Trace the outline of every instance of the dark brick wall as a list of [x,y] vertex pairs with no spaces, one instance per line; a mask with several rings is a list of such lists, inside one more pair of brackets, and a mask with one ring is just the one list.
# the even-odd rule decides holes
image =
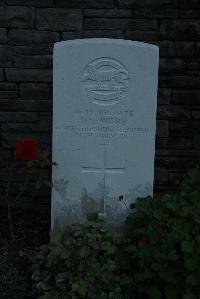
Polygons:
[[[0,131],[0,155],[5,160],[11,160],[15,143],[18,138],[30,136],[38,139],[42,147],[51,149],[52,103],[52,49],[55,42],[68,39],[92,37],[122,38],[153,43],[160,47],[159,91],[158,99],[156,153],[155,192],[174,191],[178,186],[180,178],[189,169],[200,163],[200,35],[200,0],[73,0],[0,0]],[[13,207],[22,227],[24,222],[31,220],[38,227],[49,226],[50,204],[50,192],[44,188],[36,191],[31,184],[29,190],[19,203],[13,200]],[[19,187],[18,178],[14,174],[12,184],[12,193],[14,196]],[[50,173],[46,170],[39,172],[46,178],[50,177]],[[0,170],[0,180],[5,179],[5,172]],[[6,219],[6,212],[0,219]],[[1,207],[5,206],[1,202]]]

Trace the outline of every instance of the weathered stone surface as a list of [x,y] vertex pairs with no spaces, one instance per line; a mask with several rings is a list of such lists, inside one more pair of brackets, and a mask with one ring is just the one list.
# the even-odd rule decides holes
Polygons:
[[27,100],[22,100],[16,99],[18,100],[10,99],[2,99],[0,100],[1,106],[1,111],[42,111],[51,111],[52,109],[52,101],[44,100],[33,100],[25,101]]
[[181,19],[199,19],[200,17],[200,10],[194,9],[196,10],[186,9],[183,9],[179,10],[178,18]]
[[197,150],[192,149],[190,150],[180,151],[176,154],[179,156],[195,157],[200,157],[200,152]]
[[1,163],[0,164],[0,168],[2,168],[6,166],[8,161],[11,161],[12,157],[12,153],[11,150],[5,149],[1,147],[0,148],[0,159]]
[[[38,188],[34,188],[34,184],[33,184],[29,186],[28,190],[28,194],[33,196],[34,197],[50,196],[51,192],[50,188],[46,186],[41,186],[43,187],[36,189]],[[49,144],[50,142],[49,137],[51,137],[47,135],[45,136],[44,134],[45,138],[44,136],[43,145],[45,141],[47,143]],[[43,134],[42,132],[40,136],[39,134],[37,138],[42,139],[43,135]]]
[[177,157],[175,156],[186,157],[200,157],[200,152],[198,150],[190,149],[184,149],[186,150],[179,149],[181,150],[177,149],[159,149],[161,150],[157,150],[157,153],[159,157],[166,156],[164,157],[168,156],[172,156]]
[[176,49],[175,44],[174,42],[164,41],[157,41],[155,42],[155,41],[151,43],[158,45],[156,46],[159,46],[160,57],[163,58],[172,57],[176,57]]
[[14,46],[13,49],[13,55],[42,55],[52,55],[53,53],[53,48],[52,46],[48,46],[32,45],[28,45],[26,46]]
[[52,70],[40,69],[25,69],[11,68],[7,68],[6,71],[6,77],[9,82],[52,82]]
[[183,89],[200,89],[200,76],[186,76],[182,75],[184,76],[160,76],[159,79],[159,86],[162,87],[178,88]]
[[4,75],[3,70],[4,69],[0,68],[0,81],[3,81],[4,79]]
[[157,120],[156,133],[157,136],[160,137],[168,137],[169,133],[169,121],[167,120]]
[[70,8],[113,8],[114,6],[114,1],[112,0],[66,0],[56,0],[54,1],[54,5],[55,7]]
[[0,6],[0,27],[6,27],[7,25],[6,12],[6,8],[2,6],[1,8]]
[[188,138],[177,136],[176,137],[158,138],[156,140],[156,148],[159,149],[184,149],[182,150],[190,149],[191,147],[191,138]]
[[82,27],[83,19],[82,15],[81,10],[77,9],[76,10],[70,9],[61,9],[50,8],[46,9],[37,9],[36,12],[36,28],[42,30],[62,31],[69,30],[80,30]]
[[185,9],[189,8],[196,9],[200,9],[200,4],[199,0],[189,0],[191,1],[183,0],[178,0],[179,2],[179,7],[182,8],[187,8]]
[[36,132],[38,131],[38,127],[37,124],[33,123],[3,123],[1,126],[2,131],[5,133],[29,133]]
[[51,133],[52,129],[52,114],[48,113],[44,113],[40,112],[39,115],[39,120],[38,118],[39,124],[39,130],[42,131],[50,131]]
[[192,119],[199,120],[200,120],[200,109],[198,110],[193,110],[192,113]]
[[180,169],[192,169],[196,167],[199,164],[200,160],[200,159],[196,157],[192,159],[193,158],[183,157],[185,158],[179,157],[168,157],[170,158],[165,161],[168,163],[164,164],[163,162],[164,166],[165,166],[175,170]]
[[52,44],[58,41],[59,41],[60,38],[59,33],[46,31],[28,30],[16,30],[14,29],[9,31],[8,38],[9,41],[14,44],[28,44],[45,45]]
[[200,134],[198,134],[195,136],[194,137],[192,141],[192,147],[195,149],[200,149]]
[[118,9],[114,8],[116,9],[86,9],[83,11],[83,15],[86,17],[103,17],[105,18],[110,17],[108,18],[117,17],[132,17],[132,11],[129,9]]
[[155,183],[157,184],[162,183],[160,184],[164,183],[167,183],[168,181],[168,170],[166,168],[156,167],[155,170]]
[[197,42],[196,45],[196,55],[199,56],[200,56],[200,42]]
[[115,30],[85,30],[81,31],[73,31],[63,32],[62,35],[62,40],[67,40],[83,38],[123,38],[124,36],[124,35],[123,31]]
[[32,28],[34,27],[35,9],[31,7],[32,8],[15,6],[11,6],[6,8],[6,13],[7,25],[8,27],[21,28]]
[[[177,0],[161,0],[163,1],[157,0],[145,0],[145,2],[145,6],[149,8],[163,8],[163,10],[169,8],[173,8],[171,7],[176,8],[177,6]],[[137,0],[133,0],[135,1]],[[143,1],[144,1],[144,0],[141,0]]]
[[22,5],[29,6],[44,7],[48,7],[52,5],[53,5],[54,0],[41,0],[43,1],[39,0],[6,0],[6,3],[9,5]]
[[119,6],[121,7],[134,8],[132,9],[138,8],[136,9],[145,8],[163,8],[163,9],[175,7],[176,9],[177,5],[177,0],[165,0],[159,1],[161,0],[139,0],[141,1],[135,0],[119,0]]
[[181,57],[190,57],[195,55],[195,43],[193,42],[176,42],[175,44],[176,52],[176,56]]
[[172,100],[174,104],[198,105],[200,104],[200,90],[174,90],[173,93],[173,98]]
[[0,45],[0,66],[2,67],[11,66],[12,64],[12,48],[10,46],[6,45]]
[[48,99],[50,94],[49,86],[47,84],[41,83],[21,83],[20,86],[20,95],[21,99],[26,99],[24,100],[31,99]]
[[164,8],[155,7],[157,8],[142,8],[133,11],[133,16],[136,18],[142,18],[147,19],[145,18],[154,19],[161,19],[159,20],[166,19],[191,19],[199,19],[200,15],[200,10],[193,10],[172,8],[168,8],[162,9]]
[[163,88],[159,88],[158,91],[158,104],[160,105],[164,104],[162,105],[168,104],[170,103],[172,95],[172,93],[171,89]]
[[[59,164],[53,169],[52,216],[52,227],[56,226],[60,227],[77,222],[85,223],[87,213],[96,212],[104,218],[106,225],[120,226],[125,219],[126,210],[117,204],[116,199],[122,194],[127,202],[137,197],[136,193],[144,196],[151,193],[153,176],[156,105],[158,61],[158,47],[147,44],[117,39],[87,39],[57,43],[54,49],[55,60],[54,65],[54,106],[53,129],[53,160]],[[149,144],[145,148],[143,144]]]
[[134,31],[126,31],[125,34],[125,39],[140,41],[155,41],[159,40],[160,36],[160,32],[158,31],[148,31],[136,30]]
[[176,41],[191,41],[200,40],[200,29],[199,31],[200,24],[200,20],[186,20],[188,21],[182,20],[172,20],[168,21],[161,21],[161,27],[162,35],[164,39],[168,39]]
[[191,113],[187,106],[177,105],[159,105],[157,109],[157,117],[159,120],[170,119],[182,119],[180,120],[190,119],[191,117]]
[[188,120],[190,121],[179,121],[175,120],[171,122],[170,129],[170,135],[173,136],[181,136],[186,137],[184,136],[190,137],[195,135],[196,134],[200,134],[200,121]]
[[[16,196],[15,197],[13,193],[13,197],[14,198],[10,199],[10,204],[13,211],[17,210],[24,211],[22,212],[26,213],[31,211],[32,212],[32,216],[36,205],[36,199],[30,196],[31,195],[29,191],[29,195],[27,196],[23,196],[19,199],[21,200],[16,200]],[[14,190],[16,191],[15,195],[17,195],[19,194],[20,190],[21,189],[17,188]],[[13,188],[13,184],[11,182],[11,188]],[[15,185],[14,187],[16,187]]]
[[44,69],[42,68],[50,69],[52,68],[53,60],[53,59],[52,55],[18,55],[13,57],[13,63],[15,67],[26,68],[37,68]]
[[3,111],[2,113],[0,110],[0,121],[3,122],[16,122],[20,123],[25,122],[25,123],[30,122],[36,122],[37,120],[37,112],[7,112]]
[[187,73],[188,76],[193,76],[200,77],[200,71],[198,70],[188,70]]
[[164,74],[173,75],[177,74],[178,75],[182,75],[184,72],[186,68],[186,64],[184,60],[176,58],[177,59],[169,58],[162,58],[160,59],[160,63],[159,70],[160,74]]
[[[157,165],[168,168],[168,169],[170,168],[174,169],[175,168],[175,164],[173,164],[174,157],[157,157],[156,162]],[[177,163],[178,164],[176,160],[175,163]],[[183,162],[183,157],[182,160]],[[178,158],[177,159],[178,161]]]
[[5,82],[6,83],[0,83],[0,98],[8,99],[9,98],[17,98],[18,95],[17,84],[13,83],[9,83]]
[[187,66],[188,70],[195,70],[199,71],[200,69],[200,58],[194,57],[196,58],[189,58],[187,61]]
[[7,32],[5,28],[0,28],[0,43],[6,43],[7,41]]
[[158,24],[157,20],[153,20],[135,19],[121,19],[119,23],[119,19],[115,18],[86,18],[84,22],[84,28],[89,30],[96,29],[100,29],[121,30],[135,30],[154,31],[158,30]]
[[[170,9],[164,8],[166,9],[155,7],[157,8],[145,9],[140,9],[136,10],[133,12],[133,16],[137,18],[142,18],[159,19],[175,19],[179,17],[179,11],[178,9],[174,9],[168,8]],[[162,2],[161,0],[160,2]]]

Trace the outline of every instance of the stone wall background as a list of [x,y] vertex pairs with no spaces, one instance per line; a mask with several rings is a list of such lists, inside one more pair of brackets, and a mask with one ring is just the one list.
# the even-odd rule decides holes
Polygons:
[[[0,147],[0,155],[5,162],[12,159],[15,143],[20,137],[36,137],[43,148],[51,149],[52,109],[52,54],[53,44],[58,41],[79,38],[97,37],[122,38],[153,43],[160,46],[159,92],[158,96],[155,183],[155,193],[178,190],[180,180],[185,172],[200,163],[200,16],[200,0],[49,0],[0,0]],[[11,181],[16,230],[22,230],[28,226],[37,237],[38,231],[48,231],[50,220],[50,192],[47,187],[36,190],[30,183],[29,189],[20,201],[15,202],[14,198],[19,189],[19,175],[13,174]],[[1,200],[0,205],[0,222],[1,230],[6,227],[7,215],[5,205]],[[51,174],[47,169],[35,170],[35,174],[49,179]],[[0,180],[2,184],[6,174],[2,169],[0,165]]]

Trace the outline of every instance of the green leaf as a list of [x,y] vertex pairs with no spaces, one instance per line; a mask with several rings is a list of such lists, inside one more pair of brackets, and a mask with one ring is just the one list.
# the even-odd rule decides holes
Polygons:
[[85,258],[89,256],[90,252],[89,248],[87,247],[82,247],[80,251],[80,256],[81,258]]
[[199,286],[200,285],[199,276],[198,278],[196,274],[189,274],[191,275],[187,276],[186,281],[187,284],[191,286]]
[[194,249],[193,248],[193,243],[192,242],[188,240],[189,241],[185,240],[187,241],[183,241],[182,244],[182,250],[185,252],[189,253],[193,253]]
[[50,238],[52,243],[59,244],[63,238],[62,230],[61,232],[60,230],[55,228],[55,230],[54,228],[51,232],[50,230]]
[[32,279],[35,281],[40,281],[42,277],[41,272],[39,270],[35,270],[37,271],[34,271],[32,275]]
[[167,285],[165,288],[165,298],[175,299],[180,298],[180,293],[183,291],[177,286],[174,287],[173,285]]
[[50,290],[54,287],[52,286],[48,283],[41,281],[37,283],[36,286],[37,289],[40,289],[45,291]]
[[73,284],[72,286],[72,290],[77,292],[79,295],[84,296],[87,292],[87,290],[88,286],[86,281],[82,280],[80,280],[80,281]]
[[95,222],[99,222],[99,219],[98,212],[93,212],[95,213],[88,213],[87,216],[87,220],[90,221]]
[[199,298],[195,295],[194,294],[192,291],[187,291],[187,293],[183,295],[183,299],[197,299]]
[[199,263],[196,263],[196,260],[193,258],[187,258],[185,261],[185,268],[189,271],[194,271],[196,268],[197,265],[197,268]]
[[137,250],[137,246],[133,244],[129,244],[131,245],[126,246],[125,251],[129,253],[133,253]]
[[161,299],[162,298],[162,294],[160,290],[158,288],[154,287],[150,287],[148,293],[150,297],[150,299]]

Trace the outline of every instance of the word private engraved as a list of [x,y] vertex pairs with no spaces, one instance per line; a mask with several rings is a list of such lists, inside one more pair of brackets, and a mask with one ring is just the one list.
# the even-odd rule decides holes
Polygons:
[[116,59],[110,58],[99,58],[89,63],[84,69],[81,77],[82,81],[82,86],[85,93],[92,101],[94,103],[100,105],[111,105],[115,104],[119,101],[126,96],[129,88],[129,76],[128,72],[121,62],[117,61]]

